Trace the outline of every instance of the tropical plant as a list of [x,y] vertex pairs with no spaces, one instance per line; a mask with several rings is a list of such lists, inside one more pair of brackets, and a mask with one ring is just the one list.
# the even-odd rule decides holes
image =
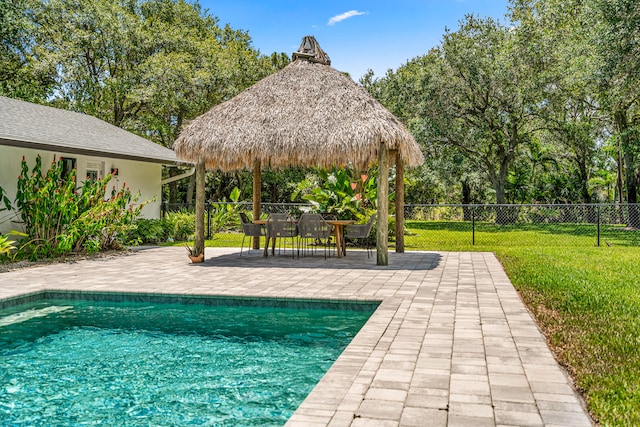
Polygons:
[[[12,208],[11,203],[9,199],[6,194],[5,190],[0,186],[0,215],[1,215],[2,212],[8,211],[12,211]],[[8,218],[4,216],[0,216],[0,221],[0,223],[3,223]]]
[[24,158],[22,162],[22,173],[18,178],[16,203],[28,241],[24,246],[29,252],[32,259],[43,258],[62,255],[72,252],[94,252],[120,247],[120,239],[131,226],[145,204],[137,204],[139,195],[133,195],[125,183],[121,189],[113,187],[110,198],[105,199],[106,189],[111,177],[95,181],[87,180],[77,191],[75,181],[76,170],[64,177],[62,161],[53,161],[46,173],[42,173],[42,161],[39,155],[31,172]]
[[[10,240],[10,236],[13,235],[24,237],[26,237],[26,234],[15,230],[13,230],[7,234],[0,234],[0,258],[7,257],[11,257],[11,253],[17,249],[15,240]],[[0,186],[0,212],[7,211],[11,211],[12,207],[9,199],[6,195],[5,190]],[[0,223],[4,222],[4,218],[0,217]]]
[[193,238],[195,230],[195,217],[194,212],[185,208],[177,211],[167,212],[163,219],[138,218],[130,229],[128,229],[122,240],[128,245],[152,244],[156,244],[164,242],[185,241]]
[[10,255],[12,251],[16,249],[15,245],[15,241],[11,240],[9,240],[9,235],[0,235],[0,258]]
[[177,211],[167,213],[163,220],[167,235],[167,238],[170,238],[179,241],[187,240],[193,236],[195,232],[195,217],[194,212],[186,209],[182,209]]
[[238,203],[241,193],[238,187],[236,187],[231,191],[230,198],[232,203],[228,203],[225,197],[220,203],[212,203],[210,211],[211,215],[212,231],[215,232],[237,229],[239,224],[239,213],[242,208],[242,205]]
[[127,231],[123,237],[123,241],[128,245],[134,246],[142,244],[155,244],[166,241],[168,238],[166,220],[158,219],[138,218],[132,227]]
[[377,187],[375,179],[366,174],[361,174],[358,178],[350,169],[342,168],[335,168],[329,171],[321,169],[316,176],[310,175],[300,182],[291,197],[292,202],[299,197],[312,205],[317,212],[337,215],[339,219],[367,219],[377,206]]

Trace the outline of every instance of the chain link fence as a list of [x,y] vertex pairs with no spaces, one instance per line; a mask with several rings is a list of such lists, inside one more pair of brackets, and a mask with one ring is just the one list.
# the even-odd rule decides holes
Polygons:
[[[405,250],[439,250],[488,249],[499,246],[629,246],[640,246],[640,204],[531,204],[527,205],[449,204],[413,204],[405,206]],[[222,246],[239,245],[242,236],[238,212],[252,212],[252,202],[234,203],[208,203],[205,207],[206,216],[205,221],[207,238]],[[312,209],[312,205],[296,203],[261,203],[263,215],[271,213],[288,213],[295,216]],[[162,204],[163,217],[168,212],[179,210],[193,211],[193,206],[181,204]],[[392,236],[390,246],[395,245]]]
[[490,247],[497,246],[591,246],[612,245],[636,246],[640,245],[640,204],[565,204],[493,205],[482,204],[472,205],[443,205],[417,204],[405,206],[405,243],[407,249],[465,245]]

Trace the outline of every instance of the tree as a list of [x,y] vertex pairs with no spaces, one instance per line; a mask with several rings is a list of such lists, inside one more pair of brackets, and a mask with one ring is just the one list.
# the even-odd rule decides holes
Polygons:
[[39,53],[38,62],[55,63],[58,70],[56,78],[55,100],[63,106],[99,117],[111,123],[143,134],[166,146],[170,146],[185,120],[234,95],[265,75],[259,52],[251,47],[251,40],[246,33],[227,26],[219,28],[217,18],[204,13],[198,3],[189,3],[179,0],[95,0],[52,0],[42,4],[35,18],[39,29],[36,33],[34,50]]
[[[405,171],[405,203],[438,203],[446,200],[447,188],[451,188],[451,181],[447,179],[452,177],[449,165],[450,157],[439,152],[440,147],[429,144],[424,134],[420,113],[423,91],[421,87],[421,79],[426,70],[421,61],[415,60],[407,63],[394,72],[389,69],[384,77],[375,80],[373,70],[368,70],[360,80],[360,84],[375,98],[379,101],[407,126],[421,145],[425,156],[425,163],[417,168]],[[446,173],[441,173],[444,169],[448,169]]]
[[521,145],[531,139],[535,129],[533,125],[541,95],[537,71],[542,65],[536,62],[538,58],[524,51],[530,46],[518,38],[517,32],[503,26],[492,19],[478,19],[468,15],[457,32],[446,32],[442,46],[433,50],[421,60],[431,72],[426,73],[423,82],[424,92],[422,117],[431,143],[458,148],[472,163],[482,167],[494,188],[496,204],[505,203],[505,190],[510,166],[518,154]]
[[[573,154],[584,183],[588,180],[588,169],[594,166],[600,146],[605,136],[611,132],[619,143],[618,168],[620,172],[619,181],[622,181],[622,162],[624,162],[627,199],[628,203],[636,203],[640,182],[640,115],[638,102],[640,98],[640,66],[637,60],[640,50],[637,41],[640,37],[640,10],[634,0],[519,0],[513,2],[513,11],[523,24],[537,27],[538,34],[546,34],[548,51],[554,52],[555,68],[557,76],[553,90],[549,95],[549,105],[554,105],[555,113],[549,116],[552,129]],[[640,217],[636,214],[630,214],[630,222],[635,220],[634,226],[640,226]],[[582,196],[586,200],[586,183]]]
[[49,93],[55,69],[49,65],[36,68],[31,65],[33,54],[31,49],[32,35],[35,30],[32,14],[34,9],[31,0],[0,0],[0,95],[33,102],[42,102]]
[[597,157],[600,152],[606,131],[605,115],[597,99],[594,86],[591,81],[592,71],[595,65],[593,47],[585,42],[591,37],[592,27],[585,9],[585,2],[581,0],[519,0],[513,2],[510,11],[511,22],[517,23],[519,34],[532,34],[542,48],[546,65],[543,71],[546,75],[545,79],[547,83],[544,87],[544,102],[539,110],[538,126],[546,131],[544,135],[548,145],[558,144],[557,160],[567,160],[571,162],[569,173],[577,175],[578,195],[569,199],[590,203],[589,183],[597,164]]
[[[610,114],[620,141],[626,173],[627,202],[634,204],[638,202],[638,192],[640,188],[640,65],[638,59],[640,55],[640,9],[636,0],[592,0],[588,11],[595,21],[595,29],[589,42],[593,44],[599,60],[593,74],[599,88],[599,100]],[[636,206],[631,206],[629,216],[629,225],[640,228],[640,213]]]

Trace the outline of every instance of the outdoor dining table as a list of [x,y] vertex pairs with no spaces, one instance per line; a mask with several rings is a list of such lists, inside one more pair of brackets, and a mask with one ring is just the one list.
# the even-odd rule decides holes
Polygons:
[[[268,256],[268,251],[270,240],[272,241],[272,255],[275,255],[275,253],[276,237],[270,237],[267,230],[265,242],[265,246],[263,256],[266,257]],[[256,219],[252,221],[255,224],[263,225],[263,226],[267,224],[267,219]],[[294,223],[297,221],[293,221]]]
[[[336,250],[339,257],[346,256],[346,246],[344,234],[344,226],[352,224],[356,222],[353,220],[334,220],[328,219],[324,221],[329,225],[333,226],[335,238],[336,238]],[[272,254],[275,254],[275,249],[276,237],[270,237],[267,233],[264,251],[264,256],[267,257],[270,240],[272,239]],[[254,224],[266,225],[268,219],[257,219],[253,220]]]
[[336,250],[339,257],[346,256],[346,246],[344,234],[344,227],[347,225],[353,224],[356,222],[353,220],[336,220],[328,219],[324,221],[330,225],[334,226],[334,232],[336,240]]

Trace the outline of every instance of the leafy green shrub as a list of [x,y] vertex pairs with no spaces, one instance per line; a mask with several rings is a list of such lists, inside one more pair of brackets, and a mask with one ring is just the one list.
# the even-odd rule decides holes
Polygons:
[[173,212],[168,212],[164,219],[153,219],[139,218],[127,232],[123,239],[128,245],[151,244],[156,244],[168,241],[186,241],[192,238],[195,231],[195,218],[194,213],[186,209]]
[[163,221],[165,222],[166,237],[171,238],[177,241],[184,241],[189,240],[189,238],[195,234],[195,214],[185,209],[167,213]]
[[[9,240],[9,234],[5,235],[0,234],[0,259],[11,257],[11,253],[17,249],[15,245],[16,241],[12,240]],[[0,186],[0,212],[6,211],[10,211],[12,209],[10,201],[6,195],[4,189]],[[10,234],[23,234],[15,231]],[[0,219],[0,224],[4,221],[1,217]]]
[[119,190],[114,186],[111,192],[111,197],[105,200],[106,189],[111,178],[111,174],[102,180],[93,181],[87,180],[77,191],[75,183],[76,171],[63,178],[63,161],[53,161],[47,172],[43,174],[41,159],[39,155],[30,174],[26,161],[23,156],[21,174],[18,178],[16,202],[28,240],[24,247],[30,254],[31,259],[45,258],[63,255],[72,252],[92,252],[121,248],[121,240],[138,216],[144,204],[135,205],[139,195],[133,195],[125,184]]
[[217,233],[237,230],[240,226],[239,211],[244,208],[241,204],[236,204],[240,198],[241,193],[238,187],[235,187],[230,194],[230,198],[233,203],[227,203],[225,199],[223,199],[222,203],[215,203],[211,205],[210,213],[212,225],[212,231]]
[[0,259],[10,256],[11,252],[15,250],[16,249],[15,245],[15,241],[11,240],[9,240],[9,235],[0,235]]
[[164,220],[156,219],[138,218],[131,228],[123,235],[123,241],[128,245],[155,244],[166,241],[169,235],[166,222]]

